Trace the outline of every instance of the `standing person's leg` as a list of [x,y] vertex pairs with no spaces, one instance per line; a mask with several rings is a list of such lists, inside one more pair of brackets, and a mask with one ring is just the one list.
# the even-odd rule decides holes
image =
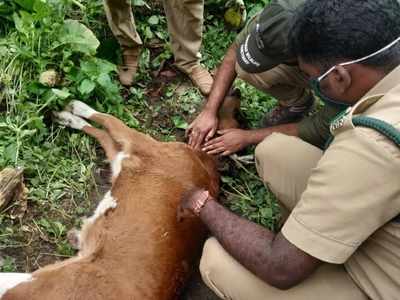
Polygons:
[[[323,264],[318,270],[302,283],[286,291],[279,290],[267,284],[247,270],[225,251],[215,238],[211,238],[205,244],[200,265],[201,274],[206,284],[222,299],[237,300],[263,300],[268,299],[295,300],[317,300],[321,299],[330,300],[338,299],[345,300],[368,300],[367,296],[359,289],[341,265]],[[257,169],[261,177],[282,203],[285,210],[291,211],[297,203],[306,187],[311,171],[317,164],[322,155],[321,150],[297,138],[279,134],[273,134],[264,140],[256,149],[256,159]]]
[[209,72],[199,64],[201,57],[200,50],[202,39],[204,4],[204,0],[163,0],[164,7],[167,19],[172,49],[174,54],[175,62],[176,67],[183,72],[188,75],[193,82],[200,90],[203,94],[208,95],[211,89],[213,80]]
[[120,44],[122,49],[123,59],[123,64],[119,69],[119,78],[122,84],[128,86],[133,84],[135,74],[136,74],[138,66],[138,60],[140,53],[140,49],[142,44],[142,40],[136,30],[135,23],[133,16],[131,2],[130,0],[104,0],[104,5],[107,18],[110,28]]
[[104,5],[107,18],[110,28],[115,36],[122,47],[131,48],[137,48],[142,45],[142,41],[139,35],[136,30],[135,23],[132,11],[131,0],[104,0]]

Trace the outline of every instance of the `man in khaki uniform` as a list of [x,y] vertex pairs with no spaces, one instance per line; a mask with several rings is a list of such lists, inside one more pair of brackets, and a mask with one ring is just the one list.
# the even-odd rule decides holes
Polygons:
[[[204,281],[222,299],[262,300],[269,299],[283,299],[393,300],[400,298],[400,47],[400,3],[390,0],[308,0],[294,17],[289,43],[300,63],[300,67],[309,79],[314,91],[326,102],[349,105],[348,109],[332,122],[331,129],[334,139],[324,152],[298,138],[280,134],[272,134],[256,147],[256,161],[259,174],[277,197],[285,211],[290,213],[279,233],[275,233],[233,214],[219,204],[205,190],[196,190],[182,200],[181,209],[200,217],[215,237],[206,241],[200,267]],[[360,119],[367,120],[370,125],[356,126]]]
[[[289,24],[293,17],[296,8],[306,1],[304,0],[272,0],[261,13],[251,19],[228,50],[215,78],[215,82],[208,99],[202,111],[189,127],[188,131],[189,139],[189,145],[196,149],[202,149],[210,154],[216,154],[229,155],[242,149],[249,145],[255,145],[259,143],[270,134],[277,132],[298,136],[304,140],[319,147],[324,145],[329,134],[329,122],[344,108],[339,105],[327,105],[312,117],[302,118],[312,107],[314,99],[304,75],[299,69],[297,59],[288,47]],[[231,129],[223,132],[217,137],[213,139],[217,131],[218,125],[218,112],[236,77],[240,78],[262,91],[275,97],[279,101],[279,105],[266,116],[261,129],[251,130]],[[262,57],[262,61],[258,62],[253,58],[258,56]]]
[[[188,76],[204,95],[208,95],[212,86],[213,80],[209,72],[200,65],[200,50],[202,37],[204,0],[165,0],[163,2],[168,24],[168,28],[170,36],[172,49],[174,54],[176,67]],[[120,43],[123,53],[124,64],[119,71],[119,75],[121,83],[128,86],[132,85],[138,66],[138,59],[142,45],[142,41],[136,30],[130,0],[105,0],[104,3],[107,17],[111,30]]]

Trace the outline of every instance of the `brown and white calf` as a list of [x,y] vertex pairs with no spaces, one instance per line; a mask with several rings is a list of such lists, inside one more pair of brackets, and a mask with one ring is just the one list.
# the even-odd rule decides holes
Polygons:
[[[177,221],[176,212],[182,193],[197,186],[209,190],[215,197],[218,189],[218,177],[213,160],[205,154],[191,150],[187,145],[180,143],[163,143],[127,127],[119,120],[109,115],[97,112],[82,102],[75,101],[70,104],[68,111],[57,113],[58,120],[67,126],[81,130],[97,139],[105,151],[112,168],[112,187],[99,204],[93,216],[85,220],[79,235],[80,250],[77,256],[62,262],[42,268],[31,274],[0,274],[0,300],[64,300],[68,299],[85,300],[154,300],[175,299],[179,290],[187,276],[190,268],[200,250],[205,233],[205,229],[198,219],[188,219],[181,223]],[[87,119],[101,125],[104,129],[97,129],[83,119]]]

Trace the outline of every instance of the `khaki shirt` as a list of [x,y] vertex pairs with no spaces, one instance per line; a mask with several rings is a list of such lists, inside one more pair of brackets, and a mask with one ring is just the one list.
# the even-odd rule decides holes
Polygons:
[[292,243],[307,253],[325,262],[344,265],[350,275],[360,288],[372,299],[400,299],[400,224],[393,219],[400,214],[400,149],[386,137],[372,129],[352,126],[352,117],[356,115],[364,115],[380,119],[400,129],[400,65],[374,87],[370,92],[341,118],[332,124],[331,129],[335,139],[312,172],[308,185],[300,200],[282,229],[283,235]]

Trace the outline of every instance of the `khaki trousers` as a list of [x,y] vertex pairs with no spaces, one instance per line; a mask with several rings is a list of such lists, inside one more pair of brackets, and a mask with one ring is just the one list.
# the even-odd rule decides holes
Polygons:
[[275,98],[284,106],[302,106],[310,102],[312,94],[308,87],[308,81],[300,70],[298,66],[290,66],[285,64],[281,64],[274,68],[265,72],[259,73],[248,73],[241,68],[237,62],[236,67],[236,71],[238,78],[242,79],[256,88],[269,94]]
[[[323,264],[318,270],[302,283],[286,291],[279,290],[265,283],[247,270],[231,257],[215,239],[211,238],[205,244],[200,265],[200,269],[204,282],[222,299],[247,300],[267,300],[271,299],[288,300],[367,300],[367,296],[359,289],[341,265]],[[263,180],[271,189],[281,202],[286,211],[291,211],[297,203],[306,187],[311,171],[317,164],[322,155],[321,150],[297,138],[278,134],[273,134],[256,147],[256,160],[258,172]]]
[[[163,2],[168,24],[168,28],[170,36],[171,44],[175,59],[175,62],[178,67],[188,71],[199,62],[201,57],[200,50],[202,38],[203,20],[204,0],[164,0]],[[136,47],[142,45],[142,41],[136,29],[130,0],[104,0],[105,11],[109,25],[113,33],[121,45],[125,47]]]

